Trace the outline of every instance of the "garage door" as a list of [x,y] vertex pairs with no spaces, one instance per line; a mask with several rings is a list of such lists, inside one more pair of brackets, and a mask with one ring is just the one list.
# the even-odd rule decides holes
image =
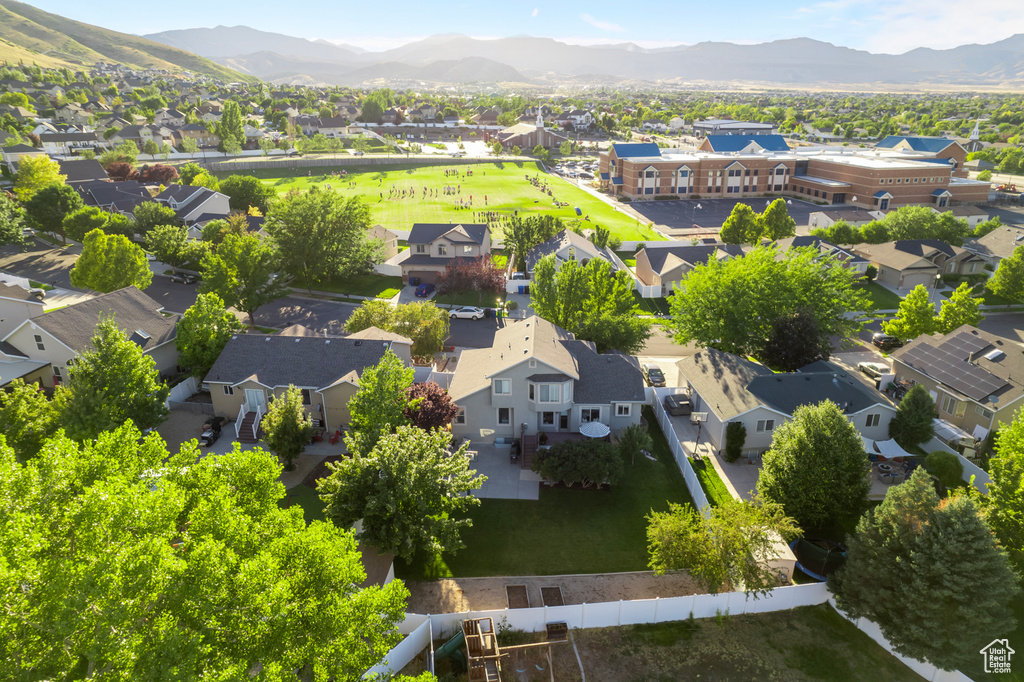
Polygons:
[[904,274],[903,281],[901,288],[906,289],[912,289],[919,285],[923,285],[927,288],[934,285],[935,275],[932,271],[922,273]]
[[436,279],[440,273],[432,271],[409,271],[409,279],[418,278],[420,283],[436,283]]

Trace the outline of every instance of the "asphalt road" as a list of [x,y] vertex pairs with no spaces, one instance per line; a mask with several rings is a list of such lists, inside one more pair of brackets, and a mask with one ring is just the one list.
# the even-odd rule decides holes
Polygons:
[[78,247],[70,247],[65,249],[55,248],[33,238],[28,244],[27,250],[23,252],[12,246],[0,247],[0,270],[22,277],[57,287],[72,289],[69,274],[80,252]]

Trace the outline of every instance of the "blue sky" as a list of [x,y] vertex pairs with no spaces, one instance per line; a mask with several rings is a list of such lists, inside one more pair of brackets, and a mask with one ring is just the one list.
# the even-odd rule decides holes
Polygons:
[[112,2],[108,0],[30,0],[30,5],[77,20],[128,33],[143,34],[175,29],[241,25],[300,37],[350,43],[371,50],[385,49],[438,33],[459,33],[485,39],[527,34],[581,44],[631,42],[647,47],[714,41],[756,43],[785,38],[807,37],[874,52],[899,53],[918,47],[946,48],[968,43],[990,43],[1024,31],[1024,17],[1020,0],[989,0],[977,5],[961,0],[738,0],[720,3],[654,0],[642,4],[643,14],[623,11],[633,3],[592,0],[586,3],[513,0],[484,1],[389,0],[383,3],[359,3],[322,0],[305,0],[296,4],[233,0],[176,0],[165,4]]

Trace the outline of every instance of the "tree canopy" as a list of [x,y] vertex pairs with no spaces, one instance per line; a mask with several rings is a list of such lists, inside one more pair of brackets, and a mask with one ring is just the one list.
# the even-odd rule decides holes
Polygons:
[[290,471],[295,469],[295,461],[309,442],[313,429],[312,418],[303,406],[303,398],[300,389],[293,385],[289,385],[285,392],[274,396],[267,409],[266,415],[260,425],[264,433],[263,438],[273,452],[284,460],[285,470]]
[[13,199],[5,193],[0,192],[0,246],[9,245],[24,246],[25,242],[24,235],[25,222],[23,208]]
[[745,203],[737,203],[721,228],[719,235],[722,241],[727,244],[757,243],[760,239],[762,227],[758,214]]
[[306,525],[299,507],[283,508],[284,488],[278,479],[281,470],[274,457],[259,449],[201,458],[194,440],[171,458],[156,434],[139,443],[139,432],[129,424],[80,445],[62,436],[50,440],[37,457],[19,465],[10,449],[0,444],[0,560],[5,567],[0,578],[5,607],[0,613],[0,653],[9,679],[248,679],[257,668],[264,679],[357,680],[397,642],[408,592],[399,580],[382,587],[358,588],[365,576],[352,532],[321,521]]
[[63,185],[68,177],[60,173],[59,163],[45,154],[36,156],[27,156],[18,160],[18,170],[14,178],[14,192],[21,201],[28,202],[41,188],[54,184]]
[[223,300],[214,293],[200,293],[195,303],[186,310],[182,318],[178,323],[175,343],[179,353],[179,364],[188,369],[196,379],[203,380],[230,339],[242,326],[237,317],[225,309]]
[[359,379],[359,389],[348,402],[350,414],[350,428],[344,439],[350,453],[368,454],[383,436],[394,432],[398,427],[409,424],[411,420],[406,411],[417,409],[418,403],[414,400],[410,401],[407,392],[413,384],[414,370],[405,366],[392,351],[388,350],[378,364],[364,369]]
[[1013,301],[1019,301],[1024,300],[1024,246],[1017,246],[1010,257],[1001,260],[989,283],[989,287],[993,293]]
[[259,210],[262,215],[267,215],[271,201],[275,195],[273,189],[264,185],[257,177],[248,175],[232,175],[219,181],[218,191],[228,196],[230,208],[233,211],[245,213],[254,207]]
[[487,477],[474,475],[467,453],[468,443],[450,453],[451,434],[442,430],[425,431],[410,425],[400,426],[396,432],[383,434],[371,451],[327,465],[334,471],[319,483],[318,490],[326,506],[325,514],[344,528],[362,518],[360,540],[381,551],[409,560],[419,551],[452,554],[464,546],[460,538],[461,530],[473,524],[464,512],[480,502],[470,492],[483,484]]
[[47,185],[36,190],[24,205],[26,219],[30,226],[37,230],[59,235],[66,241],[66,236],[63,231],[63,220],[67,215],[76,211],[84,206],[84,202],[76,190],[70,186],[56,183]]
[[249,316],[250,325],[255,326],[255,312],[262,306],[286,294],[288,288],[275,276],[277,269],[277,260],[273,249],[254,235],[247,234],[243,235],[228,234],[215,251],[207,253],[203,259],[203,282],[200,290],[205,293],[217,293],[226,305],[238,308]]
[[41,387],[35,384],[26,384],[19,378],[10,382],[0,394],[0,432],[6,440],[6,445],[13,450],[20,462],[37,455],[46,439],[53,435],[57,428],[59,414],[57,406],[47,398]]
[[364,301],[350,316],[345,324],[345,331],[350,334],[364,330],[372,326],[404,336],[413,341],[411,352],[413,356],[430,358],[440,351],[449,334],[449,317],[447,311],[438,307],[431,301],[421,301],[405,304],[392,305],[389,301],[377,299]]
[[952,292],[951,296],[942,303],[939,314],[935,321],[936,330],[942,333],[949,333],[965,324],[977,327],[984,318],[978,307],[983,303],[983,299],[972,297],[972,286],[965,282]]
[[930,440],[934,435],[934,429],[933,420],[937,414],[935,404],[924,385],[918,384],[910,389],[900,401],[896,414],[890,422],[889,427],[889,436],[894,439],[905,448],[910,448]]
[[1003,549],[999,548],[991,531],[982,519],[974,502],[966,495],[939,502],[928,474],[918,467],[907,481],[889,491],[880,506],[867,512],[859,522],[855,533],[847,537],[848,559],[828,582],[839,607],[852,617],[865,617],[875,622],[897,653],[929,662],[943,670],[970,669],[977,664],[981,647],[1013,630],[1013,618],[1008,602],[1020,589]]
[[82,253],[70,272],[70,279],[74,286],[106,293],[130,286],[144,289],[150,285],[153,276],[143,249],[122,235],[108,235],[99,229],[94,229],[85,236]]
[[882,328],[883,332],[906,341],[911,340],[921,335],[933,333],[936,329],[935,309],[930,299],[930,291],[923,285],[917,285],[900,303],[896,317],[883,323]]
[[757,492],[766,500],[781,504],[787,515],[794,518],[804,527],[824,527],[834,522],[856,518],[866,505],[870,485],[868,460],[859,432],[835,402],[825,401],[819,404],[799,406],[793,413],[793,419],[775,428],[770,449],[763,456],[763,463],[757,484]]
[[996,436],[996,455],[989,460],[989,473],[987,518],[998,539],[1007,551],[1012,564],[1020,575],[1024,575],[1024,411],[1020,411],[1012,423],[999,429]]
[[782,254],[773,246],[756,246],[745,256],[721,260],[711,258],[707,263],[698,265],[681,280],[670,300],[671,319],[667,327],[679,344],[692,342],[739,355],[761,356],[777,319],[798,313],[813,317],[822,347],[830,347],[829,337],[848,338],[863,326],[849,313],[867,310],[870,304],[865,294],[853,287],[857,276],[831,257],[823,258],[813,249],[791,249]]

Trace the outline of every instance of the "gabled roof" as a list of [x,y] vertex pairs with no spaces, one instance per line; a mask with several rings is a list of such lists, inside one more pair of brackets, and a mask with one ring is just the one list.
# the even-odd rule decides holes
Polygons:
[[736,257],[744,255],[746,251],[742,245],[724,244],[676,244],[666,242],[664,246],[660,243],[648,243],[644,251],[653,272],[663,274],[677,267],[681,264],[688,264],[692,266],[706,263],[711,256],[718,258],[729,256]]
[[0,281],[0,298],[12,299],[21,302],[27,302],[43,306],[43,303],[38,298],[31,294],[29,290],[15,284],[10,284],[6,282]]
[[554,254],[566,247],[573,247],[582,252],[581,256],[577,256],[577,260],[581,261],[583,257],[593,258],[600,257],[612,262],[611,258],[606,249],[601,249],[585,237],[567,229],[561,232],[530,250],[527,255],[527,270],[532,271],[541,258],[550,254]]
[[939,252],[950,258],[956,257],[966,250],[935,239],[922,239],[920,240],[901,240],[879,244],[862,244],[854,247],[854,251],[869,260],[898,270],[902,270],[914,266],[938,269],[938,266],[930,262],[922,262]]
[[952,139],[942,138],[890,135],[878,142],[875,146],[881,148],[893,149],[905,142],[913,151],[932,153],[939,153],[956,142]]
[[813,248],[823,255],[831,255],[846,263],[863,263],[868,261],[860,256],[847,251],[831,243],[814,236],[796,236],[777,241],[777,243],[780,248],[780,253],[792,248],[803,248],[808,247]]
[[130,337],[138,331],[143,331],[145,335],[137,340],[145,352],[173,340],[176,334],[177,316],[168,317],[160,314],[161,305],[135,287],[131,286],[65,307],[34,318],[30,322],[43,329],[77,353],[92,349],[92,337],[101,315],[113,315],[117,326]]
[[356,340],[369,340],[386,341],[412,346],[413,340],[402,335],[384,330],[374,326],[372,326],[360,331],[346,335],[344,338]]
[[619,143],[611,146],[614,151],[617,158],[642,157],[650,157],[661,156],[661,151],[656,143]]
[[968,242],[965,246],[976,253],[992,257],[1005,258],[1011,256],[1016,248],[1024,245],[1024,227],[1010,226],[1003,225],[982,237]]
[[74,183],[95,180],[99,180],[106,181],[108,178],[107,174],[97,159],[78,159],[76,160],[58,160],[60,170],[60,174],[67,176],[66,183]]
[[784,137],[777,135],[708,135],[705,139],[711,150],[718,153],[727,152],[741,152],[753,145],[760,149],[772,152],[788,152],[790,149]]
[[120,210],[132,210],[136,206],[151,199],[147,190],[139,182],[131,180],[119,182],[111,182],[104,180],[88,180],[77,183],[76,189],[82,197],[86,205],[102,207],[114,206]]
[[464,224],[454,225],[450,223],[414,223],[407,240],[407,244],[426,244],[434,241],[441,237],[445,237],[448,241],[482,244],[489,231],[487,224]]
[[762,403],[791,416],[797,407],[829,400],[839,406],[845,414],[855,414],[876,405],[888,405],[878,392],[869,390],[866,385],[835,366],[835,371],[783,373],[758,376],[751,380],[747,387],[748,391]]
[[706,348],[691,356],[678,361],[677,366],[693,388],[694,392],[700,395],[704,404],[724,421],[762,405],[761,401],[747,390],[747,386],[755,377],[774,374],[768,368],[741,357],[710,348]]
[[271,388],[290,384],[306,388],[325,388],[347,377],[360,375],[366,367],[374,366],[382,359],[390,346],[390,342],[327,337],[284,336],[256,334],[238,334],[230,340],[203,381],[233,385],[251,379]]

